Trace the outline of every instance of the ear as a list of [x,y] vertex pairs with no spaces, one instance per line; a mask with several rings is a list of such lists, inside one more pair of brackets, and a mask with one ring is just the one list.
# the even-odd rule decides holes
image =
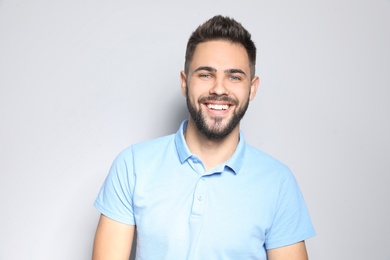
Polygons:
[[186,91],[187,87],[187,76],[184,71],[181,71],[180,74],[180,78],[181,86],[182,94],[185,98],[186,97],[187,89]]
[[252,101],[256,95],[257,91],[260,81],[259,77],[257,76],[255,76],[252,80],[250,88],[250,91],[249,100]]

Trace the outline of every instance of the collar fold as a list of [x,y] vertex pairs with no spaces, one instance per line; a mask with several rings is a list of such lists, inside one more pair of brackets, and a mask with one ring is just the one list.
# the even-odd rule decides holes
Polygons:
[[[225,167],[229,167],[236,175],[239,172],[242,165],[245,152],[245,148],[246,144],[245,142],[244,135],[240,129],[239,138],[239,142],[234,153],[233,154],[230,159],[214,168],[213,171],[223,171]],[[175,135],[175,143],[179,159],[182,164],[187,161],[190,157],[195,155],[191,153],[186,143],[184,136],[184,132],[186,131],[188,124],[188,119],[182,122],[179,129]]]

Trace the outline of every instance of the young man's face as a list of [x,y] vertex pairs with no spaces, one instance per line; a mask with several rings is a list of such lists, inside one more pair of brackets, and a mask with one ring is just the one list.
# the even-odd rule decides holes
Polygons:
[[219,40],[201,43],[197,46],[189,68],[188,75],[182,72],[181,77],[182,90],[187,99],[187,104],[191,118],[197,127],[207,138],[217,140],[222,139],[228,135],[233,130],[238,127],[239,122],[244,115],[248,106],[249,101],[254,98],[258,85],[259,80],[256,76],[251,80],[249,61],[247,53],[244,47],[240,45],[226,41]]

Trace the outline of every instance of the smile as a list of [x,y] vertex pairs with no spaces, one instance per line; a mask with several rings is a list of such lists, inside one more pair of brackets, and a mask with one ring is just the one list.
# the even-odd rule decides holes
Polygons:
[[207,106],[209,109],[216,110],[227,110],[229,107],[229,105],[215,104],[207,104]]

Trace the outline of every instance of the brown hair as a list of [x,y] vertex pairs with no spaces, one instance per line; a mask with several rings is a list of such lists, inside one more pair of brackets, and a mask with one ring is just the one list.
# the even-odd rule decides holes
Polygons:
[[250,66],[251,77],[253,78],[255,74],[256,52],[256,47],[254,43],[251,38],[251,34],[239,23],[233,19],[228,17],[217,15],[208,20],[197,28],[191,35],[188,41],[186,50],[185,59],[185,71],[188,75],[189,66],[194,54],[196,48],[199,43],[205,42],[213,40],[224,40],[229,41],[233,43],[241,44],[245,48],[248,55]]

